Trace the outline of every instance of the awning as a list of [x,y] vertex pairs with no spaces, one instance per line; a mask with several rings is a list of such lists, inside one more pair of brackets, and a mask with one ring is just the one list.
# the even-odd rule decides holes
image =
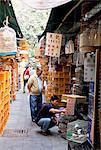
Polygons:
[[71,0],[24,0],[22,1],[31,7],[35,9],[48,9],[56,7],[67,3],[70,1],[73,1]]
[[[78,1],[71,1],[65,4],[52,9],[50,15],[49,19],[48,20],[47,25],[45,30],[41,36],[39,36],[39,40],[44,34],[45,36],[46,32],[59,32],[63,34],[67,34],[69,35],[76,34],[76,31],[78,31],[80,27],[81,11],[81,7],[82,1],[78,3]],[[76,8],[76,9],[73,8],[77,7]]]
[[12,4],[10,0],[0,0],[0,27],[4,26],[3,25],[3,21],[7,19],[6,18],[8,15],[9,27],[10,27],[14,29],[16,33],[17,38],[22,38],[23,36],[17,21],[13,8]]
[[[80,29],[81,20],[82,16],[81,17],[82,11],[82,4],[86,1],[82,0],[78,0],[80,1],[74,0],[72,1],[71,1],[65,4],[52,9],[50,15],[49,19],[48,20],[46,28],[42,35],[38,37],[40,39],[44,34],[45,36],[46,32],[58,32],[68,36],[68,38],[76,35]],[[87,1],[89,7],[88,8],[88,12],[99,2],[97,1]]]

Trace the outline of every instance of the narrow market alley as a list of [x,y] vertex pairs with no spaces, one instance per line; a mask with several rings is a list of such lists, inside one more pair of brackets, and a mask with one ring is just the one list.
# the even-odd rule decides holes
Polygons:
[[101,150],[101,0],[26,0],[0,0],[0,150]]
[[6,127],[4,131],[3,136],[0,137],[0,150],[38,150],[67,150],[67,141],[59,136],[58,130],[57,126],[50,130],[52,134],[48,136],[41,135],[40,132],[40,128],[34,123],[32,124],[30,116],[29,103],[28,99],[28,95],[25,93],[18,92],[16,101],[12,102],[10,108],[10,116]]

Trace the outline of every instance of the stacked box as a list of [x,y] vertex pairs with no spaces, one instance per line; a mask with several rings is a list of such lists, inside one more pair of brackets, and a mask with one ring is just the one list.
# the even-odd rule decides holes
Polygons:
[[21,39],[19,42],[19,49],[22,50],[29,50],[29,45],[27,40],[25,39]]
[[6,124],[7,123],[10,111],[10,73],[7,71],[1,71],[0,74],[0,135],[2,135],[5,128]]
[[18,49],[20,56],[20,57],[22,61],[26,61],[27,62],[29,58],[29,52],[28,54],[29,46],[28,41],[25,39],[20,39],[19,43],[18,41],[19,46]]
[[43,70],[42,75],[42,79],[43,81],[47,80],[48,70],[49,69],[48,66],[48,59],[44,58],[40,58],[40,63],[42,67],[42,72]]
[[16,99],[16,85],[17,87],[16,82],[16,70],[13,66],[12,68],[11,73],[11,99],[14,100]]
[[56,95],[60,98],[61,98],[61,95],[64,94],[68,94],[70,90],[71,74],[70,66],[68,66],[62,67],[61,71],[49,71],[48,63],[48,59],[46,58],[40,58],[40,62],[42,66],[43,73],[42,74],[42,79],[43,81],[47,81],[47,90],[45,90],[45,96],[47,101],[50,100],[51,96],[55,94]]
[[18,68],[18,64],[17,62],[15,67],[16,75],[16,85],[15,90],[18,91],[18,85],[19,79]]
[[70,85],[70,73],[69,72],[65,72],[64,70],[62,71],[52,71],[48,73],[47,78],[48,82],[47,93],[47,99],[50,99],[51,96],[55,94],[56,95],[60,98],[61,98],[61,95],[64,94],[69,93],[70,88],[69,83]]

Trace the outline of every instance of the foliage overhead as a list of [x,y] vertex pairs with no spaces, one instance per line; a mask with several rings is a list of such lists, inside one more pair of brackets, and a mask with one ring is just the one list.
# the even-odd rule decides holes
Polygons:
[[24,36],[28,41],[30,45],[31,50],[32,49],[36,47],[38,47],[38,37],[36,36],[41,35],[45,28],[47,23],[50,12],[50,10],[36,10],[28,6],[24,3],[23,2],[22,0],[12,0],[13,7],[15,12],[16,17],[22,32]]

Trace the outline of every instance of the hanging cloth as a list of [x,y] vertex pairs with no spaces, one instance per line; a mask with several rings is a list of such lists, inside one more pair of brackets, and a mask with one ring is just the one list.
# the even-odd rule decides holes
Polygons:
[[66,45],[65,48],[65,54],[70,54],[74,53],[74,44],[72,40],[69,40]]
[[39,41],[39,49],[42,51],[46,50],[45,49],[45,44],[46,44],[45,40],[45,36],[43,36]]
[[77,55],[76,65],[77,67],[80,66],[84,65],[84,53],[82,52],[78,52]]

